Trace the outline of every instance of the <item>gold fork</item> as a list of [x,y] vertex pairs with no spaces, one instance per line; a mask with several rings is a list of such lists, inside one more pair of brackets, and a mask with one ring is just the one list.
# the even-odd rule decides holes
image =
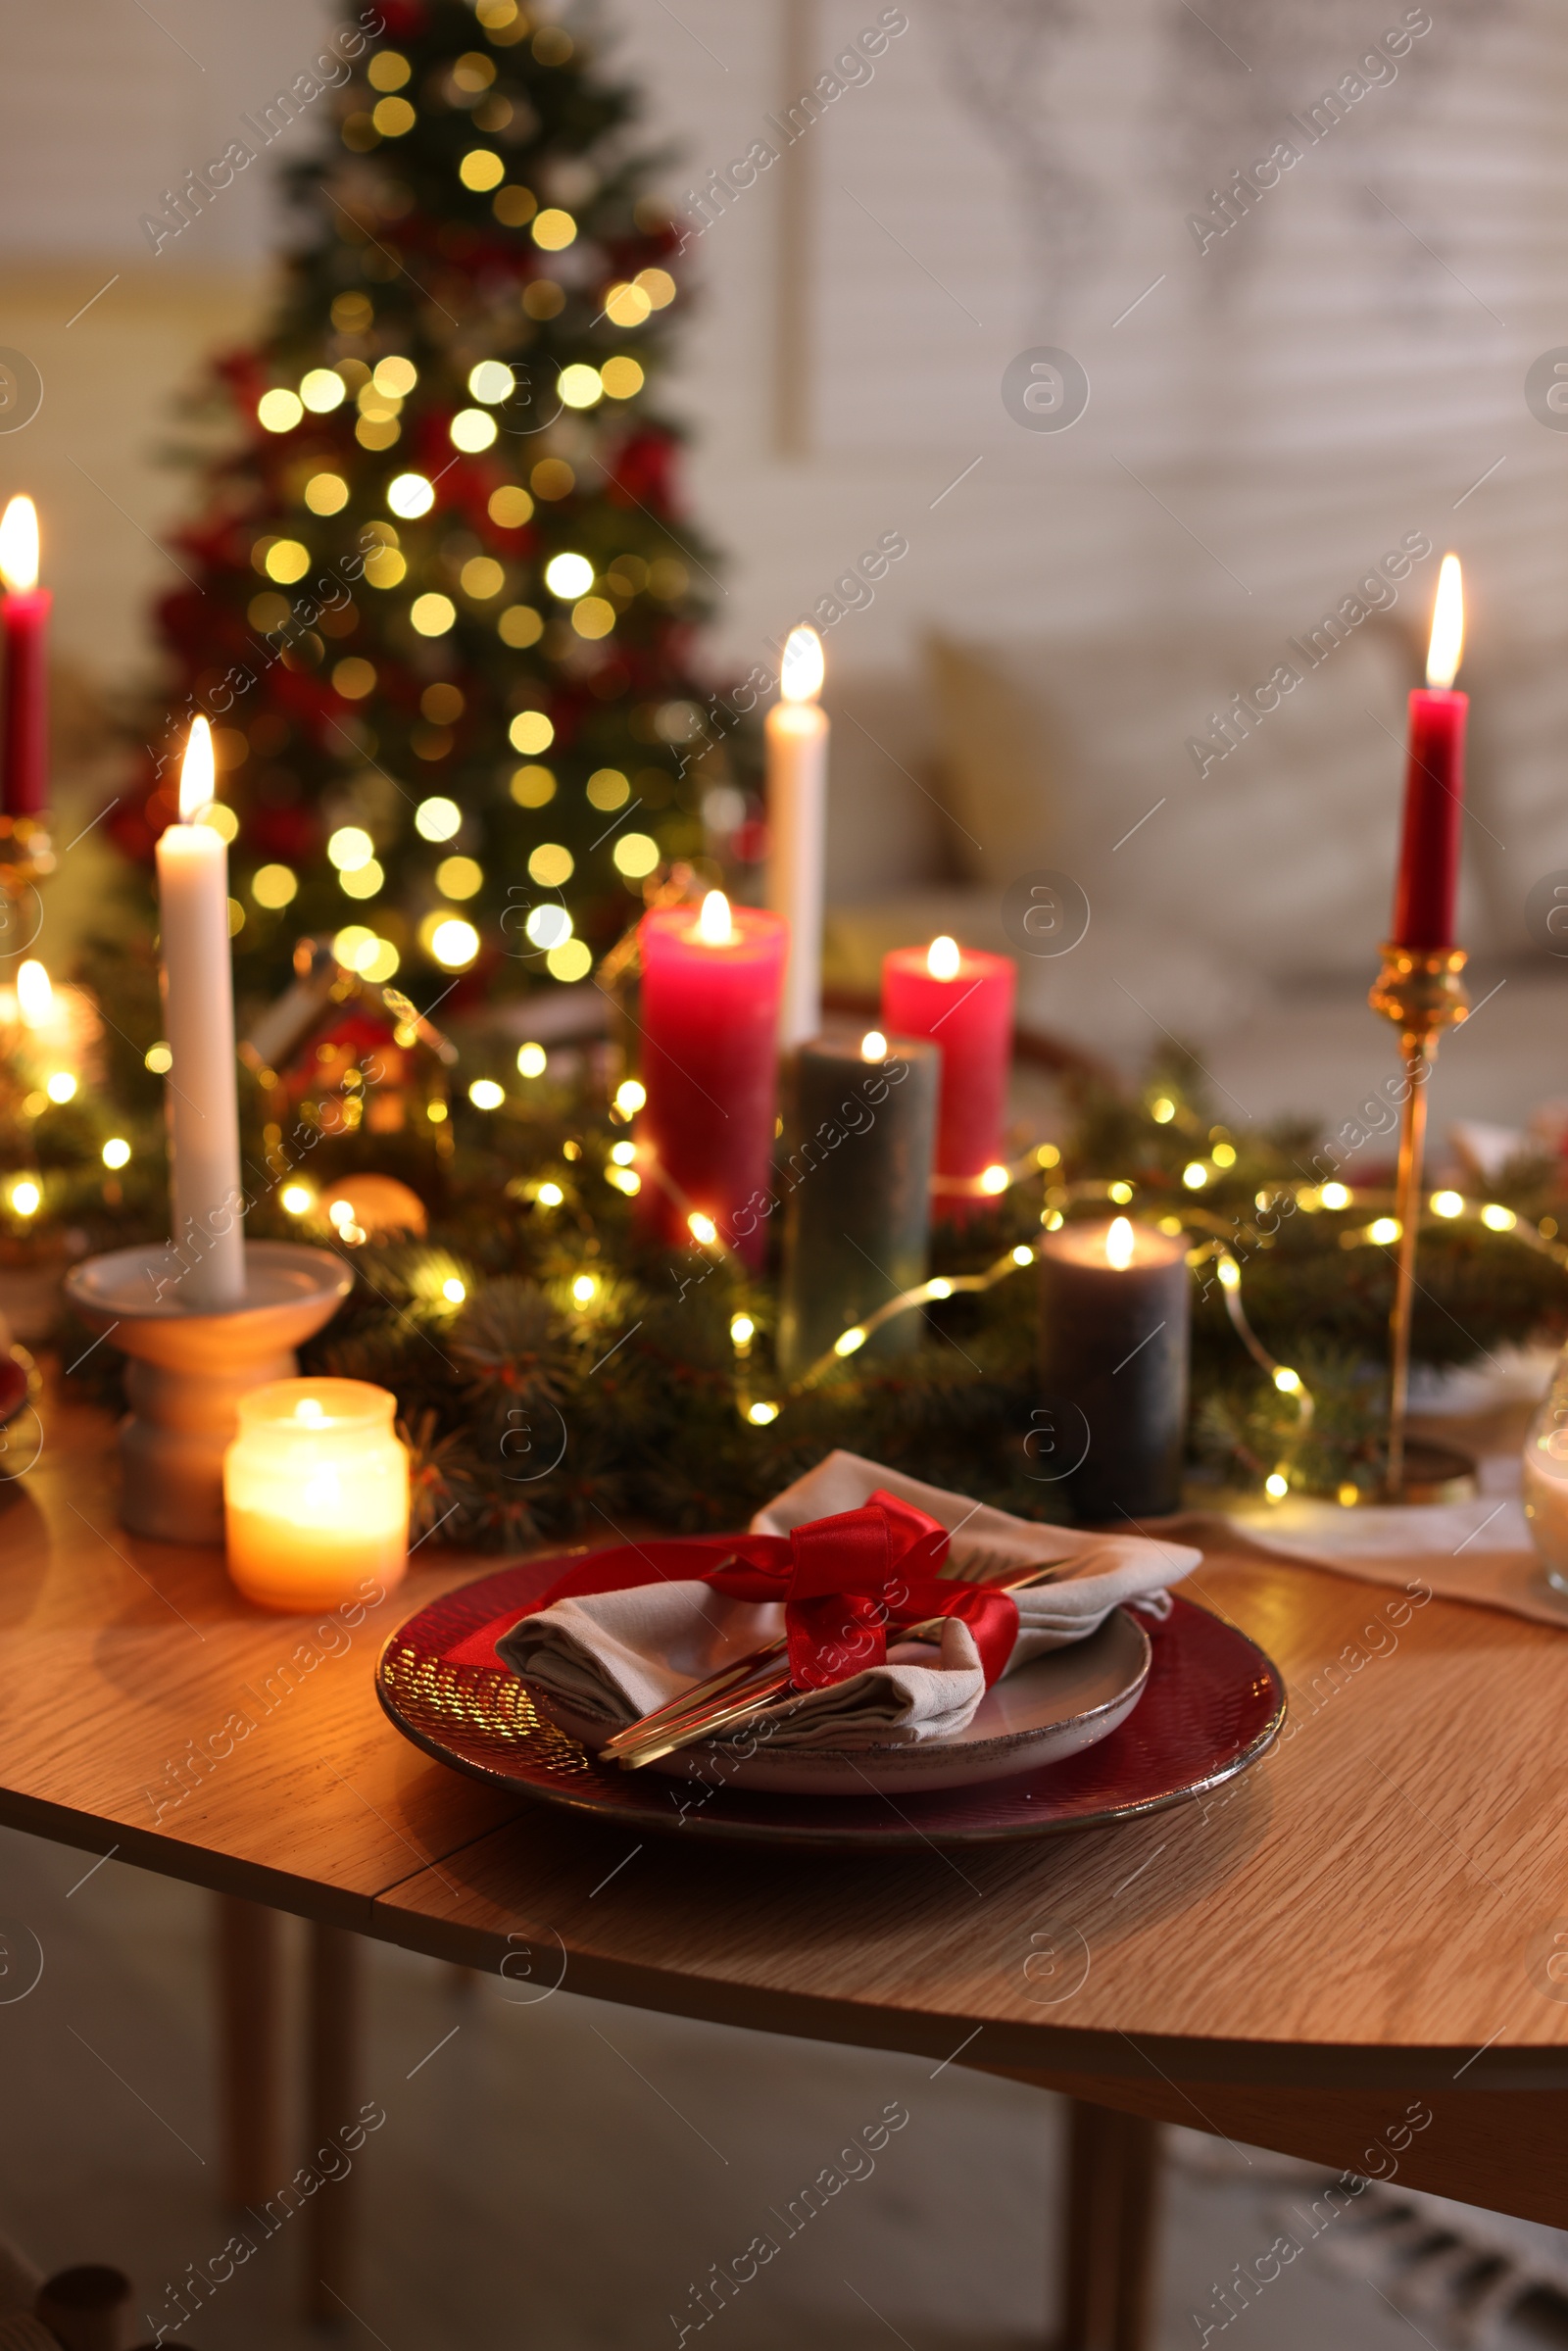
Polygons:
[[[787,1641],[782,1636],[716,1672],[615,1735],[599,1752],[629,1770],[641,1768],[682,1747],[733,1728],[767,1708],[794,1688],[789,1670],[772,1663],[786,1652]],[[1051,1583],[1065,1559],[1039,1563],[1008,1578],[980,1580],[991,1589],[1011,1592]],[[944,1618],[937,1617],[899,1632],[903,1640],[939,1637]]]

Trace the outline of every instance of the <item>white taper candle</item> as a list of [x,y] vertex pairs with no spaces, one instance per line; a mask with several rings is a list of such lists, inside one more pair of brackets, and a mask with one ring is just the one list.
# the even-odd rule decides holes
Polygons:
[[766,903],[788,924],[788,959],[781,1010],[780,1043],[787,1050],[819,1033],[821,1024],[821,952],[825,863],[826,766],[830,725],[817,701],[825,671],[820,642],[813,628],[802,626],[790,631],[781,664],[780,697],[765,721],[769,849]]
[[215,827],[194,821],[214,797],[214,758],[209,722],[200,716],[193,723],[180,776],[179,821],[168,827],[156,843],[166,1033],[172,1059],[167,1083],[172,1174],[173,1243],[186,1266],[175,1292],[178,1302],[194,1310],[220,1310],[243,1302],[245,1289],[226,844]]

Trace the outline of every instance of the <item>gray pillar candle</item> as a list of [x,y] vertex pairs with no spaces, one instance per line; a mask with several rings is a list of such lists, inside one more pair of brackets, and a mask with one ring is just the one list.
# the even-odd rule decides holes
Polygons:
[[[932,1169],[941,1065],[940,1051],[928,1043],[887,1039],[872,1031],[863,1041],[817,1039],[799,1048],[787,1085],[786,1155],[777,1175],[786,1217],[777,1357],[785,1377],[796,1378],[865,1315],[927,1277]],[[918,1344],[921,1318],[913,1309],[893,1319],[866,1344],[867,1352],[886,1357],[906,1353]]]
[[[1190,1324],[1190,1284],[1184,1240],[1120,1219],[1065,1226],[1041,1240],[1041,1387],[1048,1405],[1074,1405],[1087,1422],[1087,1452],[1062,1479],[1063,1491],[1080,1520],[1111,1522],[1167,1512],[1178,1508],[1186,1429]],[[1084,1445],[1085,1427],[1069,1412],[1057,1434],[1057,1445],[1071,1457]]]

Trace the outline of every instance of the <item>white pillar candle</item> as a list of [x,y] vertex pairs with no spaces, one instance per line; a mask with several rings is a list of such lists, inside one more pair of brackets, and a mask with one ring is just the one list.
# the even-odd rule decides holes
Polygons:
[[785,918],[788,928],[788,960],[781,1008],[780,1043],[787,1050],[818,1034],[821,1024],[821,950],[824,886],[826,767],[829,726],[817,699],[825,672],[820,642],[814,629],[802,625],[789,634],[781,665],[780,700],[768,713],[765,724],[769,851],[767,897],[769,908]]
[[407,1565],[410,1485],[408,1453],[394,1432],[395,1396],[368,1382],[327,1378],[274,1381],[238,1399],[239,1431],[223,1457],[227,1568],[238,1589],[256,1604],[292,1613],[310,1611],[388,1591],[400,1581]]
[[193,724],[181,771],[178,821],[168,827],[156,843],[166,1033],[172,1059],[166,1086],[172,1170],[172,1210],[174,1246],[185,1267],[176,1292],[179,1303],[193,1310],[220,1310],[244,1302],[245,1279],[225,839],[213,827],[195,820],[214,798],[214,759],[209,722],[200,716]]

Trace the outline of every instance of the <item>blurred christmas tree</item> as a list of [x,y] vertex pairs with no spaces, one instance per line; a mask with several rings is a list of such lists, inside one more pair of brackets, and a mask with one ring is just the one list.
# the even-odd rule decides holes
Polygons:
[[272,327],[258,345],[218,362],[202,413],[219,433],[203,457],[204,508],[174,544],[187,580],[159,615],[170,667],[143,773],[111,821],[122,848],[142,862],[175,810],[178,752],[195,710],[213,718],[221,772],[215,820],[230,831],[237,978],[253,1001],[284,983],[301,934],[334,938],[340,959],[375,980],[463,975],[462,994],[580,980],[631,918],[662,860],[701,847],[696,782],[683,750],[702,724],[688,663],[705,559],[684,520],[672,531],[675,430],[650,404],[677,297],[668,216],[648,192],[652,161],[632,144],[633,93],[605,78],[584,39],[505,0],[386,0],[336,44],[355,59],[352,78],[318,102],[337,115],[331,158],[293,167],[288,190],[302,226]]

